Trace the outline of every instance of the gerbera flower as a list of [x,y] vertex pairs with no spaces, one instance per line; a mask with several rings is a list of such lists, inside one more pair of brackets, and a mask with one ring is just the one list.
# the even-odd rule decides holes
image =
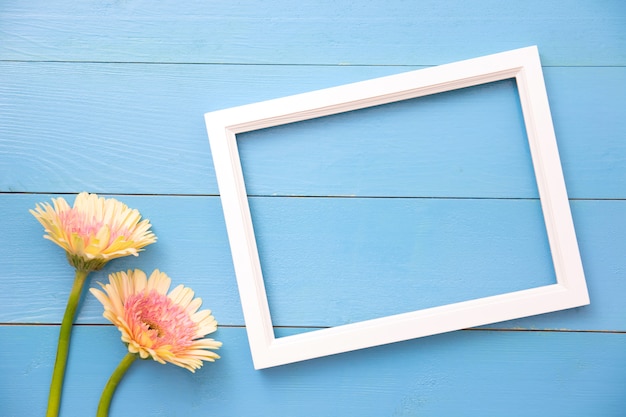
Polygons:
[[220,348],[223,343],[203,337],[217,330],[217,323],[210,310],[199,310],[203,300],[194,297],[194,293],[190,288],[179,285],[168,293],[172,281],[166,274],[155,269],[148,279],[143,271],[137,269],[110,274],[108,284],[100,284],[104,291],[93,288],[89,290],[103,305],[105,310],[103,316],[115,324],[122,333],[121,340],[127,344],[128,352],[112,374],[103,391],[97,410],[96,417],[107,417],[113,395],[121,379],[137,357],[144,359],[151,358],[162,364],[169,362],[194,372],[203,365],[203,361],[214,361],[220,357],[212,350]]
[[213,361],[220,357],[211,349],[218,349],[223,343],[203,337],[217,330],[217,323],[210,310],[198,311],[202,303],[201,298],[194,298],[194,293],[190,288],[179,285],[167,294],[172,281],[165,273],[155,270],[148,279],[143,271],[137,269],[110,274],[108,284],[100,284],[104,291],[92,288],[91,292],[103,305],[105,310],[103,316],[116,325],[122,334],[121,339],[127,346],[130,353],[137,354],[143,359],[150,357],[161,364],[168,362],[194,372],[203,365],[203,361]]
[[52,241],[64,249],[69,263],[76,268],[74,282],[70,293],[60,329],[55,363],[50,388],[47,412],[46,417],[54,417],[58,416],[73,322],[87,276],[92,271],[101,269],[111,259],[131,255],[137,256],[144,247],[156,241],[155,235],[149,230],[151,225],[148,220],[142,220],[139,212],[114,199],[107,199],[83,192],[76,197],[73,208],[62,198],[53,199],[53,206],[48,203],[37,204],[35,210],[29,210],[44,227],[47,235],[43,236]]
[[52,199],[53,205],[47,203],[37,204],[35,210],[29,210],[44,227],[47,234],[43,237],[54,242],[65,250],[69,261],[75,268],[88,271],[101,269],[110,259],[131,255],[137,256],[144,247],[156,241],[156,236],[149,230],[151,226],[149,220],[142,220],[139,212],[112,198],[105,199],[94,194],[82,192],[75,199],[74,206],[70,207],[64,198]]

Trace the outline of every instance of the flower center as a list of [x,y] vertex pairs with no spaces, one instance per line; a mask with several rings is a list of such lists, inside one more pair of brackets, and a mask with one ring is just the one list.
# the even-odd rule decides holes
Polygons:
[[[96,235],[105,224],[102,220],[98,220],[95,216],[88,217],[86,213],[75,208],[71,208],[58,214],[63,228],[70,234],[76,234],[83,238],[88,245],[90,238]],[[116,239],[121,236],[128,236],[129,232],[127,228],[121,226],[115,227],[112,225],[107,225],[110,229],[110,237],[108,242],[105,242],[109,245]]]
[[163,336],[163,331],[159,328],[157,323],[152,323],[149,319],[143,318],[145,319],[142,319],[143,324],[147,327],[148,331],[155,331],[158,338]]
[[196,323],[191,320],[190,316],[183,307],[175,303],[167,296],[153,290],[147,293],[134,294],[126,299],[125,306],[126,318],[131,327],[151,340],[153,349],[169,344],[173,352],[184,349],[192,344],[197,328]]
[[59,213],[61,223],[66,231],[72,234],[75,233],[84,238],[88,238],[96,234],[102,226],[102,222],[97,220],[92,215],[92,218],[88,219],[85,213],[84,213],[73,208]]

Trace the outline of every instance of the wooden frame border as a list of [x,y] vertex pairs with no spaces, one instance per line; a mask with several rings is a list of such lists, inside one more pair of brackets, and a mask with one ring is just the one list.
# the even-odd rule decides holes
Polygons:
[[[205,118],[232,254],[254,367],[259,369],[430,335],[586,305],[589,299],[563,176],[537,47],[533,46],[463,61],[252,104],[206,113]],[[241,133],[340,113],[501,80],[510,78],[516,79],[556,277],[556,284],[440,306],[279,338],[275,337],[260,264],[235,135]]]

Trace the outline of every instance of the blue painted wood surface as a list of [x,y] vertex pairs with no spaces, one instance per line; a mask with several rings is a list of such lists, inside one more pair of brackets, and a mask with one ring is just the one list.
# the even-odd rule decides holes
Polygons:
[[[556,416],[589,415],[620,415],[623,411],[623,388],[626,378],[622,370],[626,364],[626,346],[623,335],[610,333],[589,334],[572,332],[462,331],[289,365],[260,372],[247,365],[251,362],[244,329],[238,328],[221,328],[217,334],[225,343],[221,359],[195,374],[172,366],[161,366],[151,361],[136,361],[120,385],[111,409],[111,416],[250,416],[300,415],[309,416],[362,415],[368,417],[430,415],[503,415],[521,417],[547,414]],[[40,415],[44,414],[47,391],[46,383],[54,355],[50,348],[55,341],[58,327],[0,327],[1,338],[14,340],[15,346],[9,359],[2,350],[3,374],[12,376],[11,384],[3,384],[2,415]],[[61,414],[70,417],[93,416],[104,380],[124,354],[124,347],[117,340],[119,332],[111,327],[80,326],[74,331],[74,352],[89,352],[72,356],[68,368],[66,397]]]
[[[0,10],[0,341],[0,416],[36,416],[44,413],[58,329],[73,273],[59,248],[42,238],[42,228],[27,211],[39,202],[85,190],[118,197],[150,219],[160,240],[136,258],[116,260],[89,279],[92,286],[112,272],[128,268],[163,269],[177,282],[191,286],[218,318],[223,358],[195,373],[145,360],[134,364],[115,397],[110,416],[344,416],[622,416],[626,387],[626,244],[626,116],[626,7],[622,1],[476,2],[445,1],[243,2],[75,2],[2,2]],[[590,306],[333,356],[261,371],[253,371],[203,117],[204,112],[532,45],[538,45],[591,301]],[[554,278],[515,86],[511,80],[243,135],[238,142],[277,336],[554,282]],[[125,352],[117,330],[102,319],[102,307],[87,293],[77,321],[62,416],[93,415],[102,386]]]

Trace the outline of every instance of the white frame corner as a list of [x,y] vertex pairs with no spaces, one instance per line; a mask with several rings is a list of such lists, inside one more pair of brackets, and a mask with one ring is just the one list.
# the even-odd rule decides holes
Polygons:
[[[249,341],[255,370],[394,342],[586,305],[589,299],[562,171],[537,47],[533,46],[453,63],[262,102],[206,113],[205,118]],[[516,79],[556,277],[556,284],[461,302],[278,338],[274,334],[236,140],[236,134],[409,99],[502,80],[510,78]]]

